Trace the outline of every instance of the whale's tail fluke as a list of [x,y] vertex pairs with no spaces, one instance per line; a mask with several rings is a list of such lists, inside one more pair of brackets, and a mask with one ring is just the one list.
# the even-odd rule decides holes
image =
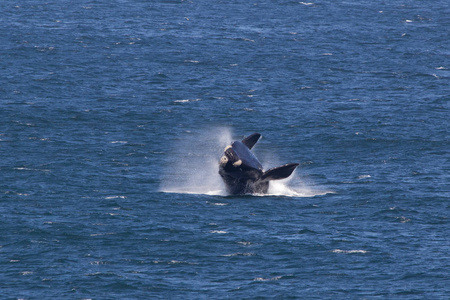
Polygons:
[[250,149],[254,148],[253,147],[257,142],[261,136],[261,134],[257,133],[255,133],[248,136],[242,140],[242,143],[248,147]]
[[273,180],[277,180],[284,179],[290,176],[299,164],[297,163],[289,163],[291,164],[286,164],[281,166],[270,169],[263,173],[261,180],[266,180],[264,181]]

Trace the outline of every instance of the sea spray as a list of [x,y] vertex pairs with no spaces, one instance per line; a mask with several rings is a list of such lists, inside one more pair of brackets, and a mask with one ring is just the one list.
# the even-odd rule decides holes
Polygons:
[[225,189],[222,181],[218,173],[218,160],[223,150],[232,140],[231,129],[223,127],[206,130],[202,130],[198,132],[187,134],[172,146],[168,154],[164,176],[162,180],[161,191],[165,192],[203,194],[220,195],[226,195]]

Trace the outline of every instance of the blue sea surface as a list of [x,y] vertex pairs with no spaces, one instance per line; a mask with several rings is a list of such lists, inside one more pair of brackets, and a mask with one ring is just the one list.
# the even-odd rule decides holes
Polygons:
[[[113,0],[51,1],[0,1],[0,299],[266,299],[448,299],[450,292],[450,34],[450,7],[448,1],[300,1],[281,0],[225,1],[185,0]],[[228,196],[217,172],[218,161],[225,146],[256,131],[264,136],[254,149],[265,170],[286,163],[301,163],[292,178],[273,183],[267,195]]]

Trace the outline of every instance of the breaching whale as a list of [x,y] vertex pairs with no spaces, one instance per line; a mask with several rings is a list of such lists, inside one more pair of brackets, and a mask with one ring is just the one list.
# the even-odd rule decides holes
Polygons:
[[261,164],[254,154],[250,151],[262,135],[258,133],[254,133],[240,141],[235,141],[230,145],[225,148],[224,153],[219,162],[219,173],[225,184],[227,192],[234,195],[239,194],[252,194],[256,193],[260,194],[267,193],[269,186],[269,181],[283,179],[289,177],[299,164],[297,163],[290,163],[264,171]]

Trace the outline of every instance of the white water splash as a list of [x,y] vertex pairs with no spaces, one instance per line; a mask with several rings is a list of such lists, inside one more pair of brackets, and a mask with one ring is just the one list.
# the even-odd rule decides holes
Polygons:
[[299,197],[310,197],[328,194],[335,192],[314,189],[303,184],[300,179],[296,174],[292,174],[290,178],[284,180],[276,181],[271,181],[269,187],[268,193],[263,196],[278,196]]
[[[172,150],[168,153],[169,157],[164,176],[162,180],[161,191],[168,193],[201,194],[226,196],[227,194],[225,187],[218,173],[218,161],[225,147],[233,141],[232,132],[229,128],[223,128],[221,127],[188,134],[178,142],[173,145]],[[298,176],[294,173],[290,178],[278,181],[271,181],[268,194],[258,194],[253,196],[276,196],[299,197],[311,197],[330,193],[330,191],[315,190],[303,184]],[[267,169],[279,165],[278,160],[275,156],[265,154],[261,162]]]
[[206,194],[211,195],[226,195],[225,188],[221,179],[218,173],[218,160],[224,148],[231,143],[232,139],[231,132],[228,128],[214,128],[210,130],[206,130],[193,134],[186,135],[183,139],[173,145],[172,151],[168,153],[168,162],[160,191],[171,193]]

